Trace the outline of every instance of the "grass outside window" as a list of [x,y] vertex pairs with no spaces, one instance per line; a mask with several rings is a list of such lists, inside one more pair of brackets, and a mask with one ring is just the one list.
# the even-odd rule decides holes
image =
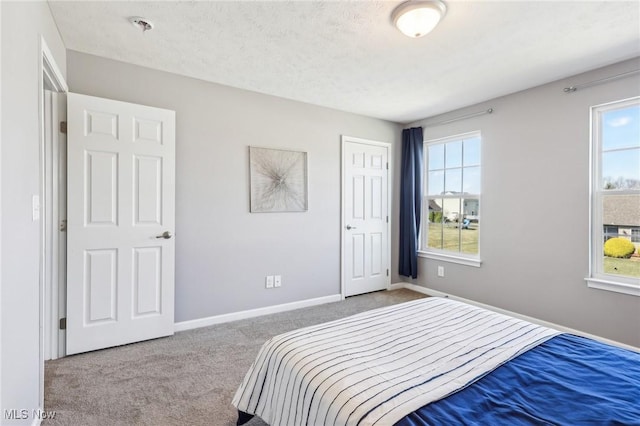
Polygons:
[[468,229],[459,229],[459,223],[453,222],[447,223],[429,223],[429,236],[428,247],[432,248],[464,253],[469,254],[478,254],[478,235],[479,223],[471,223]]
[[621,258],[604,257],[604,272],[607,274],[620,275],[633,277],[640,278],[640,257],[635,256],[627,259]]

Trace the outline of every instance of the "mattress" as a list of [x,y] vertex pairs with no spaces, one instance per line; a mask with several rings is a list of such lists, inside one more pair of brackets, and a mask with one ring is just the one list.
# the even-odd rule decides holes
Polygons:
[[264,344],[233,399],[233,404],[240,412],[258,416],[272,426],[317,425],[392,425],[424,406],[460,391],[514,358],[557,335],[558,331],[466,304],[443,298],[426,298],[370,311],[343,319],[298,330],[276,336]]
[[400,420],[396,426],[453,425],[571,425],[640,425],[640,354],[582,337],[562,333],[506,363],[473,384],[448,397],[424,406]]

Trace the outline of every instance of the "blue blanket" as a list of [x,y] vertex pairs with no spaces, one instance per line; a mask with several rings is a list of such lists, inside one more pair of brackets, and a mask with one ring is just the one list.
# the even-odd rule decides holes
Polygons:
[[573,335],[564,334],[553,338],[506,363],[470,386],[445,398],[425,406],[397,422],[395,426],[460,425],[640,425],[640,354]]

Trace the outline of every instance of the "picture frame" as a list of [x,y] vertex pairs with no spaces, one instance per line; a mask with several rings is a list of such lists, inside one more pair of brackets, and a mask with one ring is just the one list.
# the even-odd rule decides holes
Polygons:
[[250,213],[278,212],[303,212],[308,210],[307,152],[249,146],[250,176]]

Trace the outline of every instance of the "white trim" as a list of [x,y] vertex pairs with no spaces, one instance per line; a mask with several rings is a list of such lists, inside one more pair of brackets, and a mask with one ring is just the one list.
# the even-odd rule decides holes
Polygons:
[[564,332],[577,335],[599,341],[608,344],[631,350],[636,352],[640,352],[640,348],[622,343],[585,332],[560,325],[517,313],[512,311],[507,310],[460,297],[429,288],[408,283],[405,283],[403,287],[407,289],[431,296],[449,298],[503,314],[531,322],[532,323],[555,329]]
[[379,146],[390,148],[391,147],[391,143],[387,142],[378,141],[361,138],[353,137],[345,135],[341,135],[341,142],[345,142],[345,141],[349,142],[358,143],[366,145],[370,145]]
[[392,183],[393,173],[393,153],[392,144],[388,142],[383,142],[341,135],[341,186],[340,190],[341,198],[340,235],[340,293],[343,300],[346,296],[344,259],[345,249],[345,222],[344,212],[345,200],[345,184],[344,180],[345,174],[345,150],[346,143],[356,143],[375,146],[385,147],[387,150],[387,161],[388,165],[387,174],[387,214],[389,218],[387,225],[387,268],[389,272],[387,279],[387,290],[391,285],[391,224],[392,222],[391,205],[393,198],[393,187]]
[[[50,140],[45,139],[46,134],[44,127],[47,122],[45,115],[46,110],[43,101],[45,79],[53,93],[67,93],[68,87],[63,76],[44,38],[40,38],[40,77],[39,84],[41,156],[41,201],[43,214],[41,220],[42,243],[41,277],[43,296],[42,312],[45,317],[42,322],[43,329],[46,334],[43,338],[44,349],[43,353],[44,359],[55,359],[64,355],[64,333],[58,333],[58,320],[61,316],[59,296],[61,287],[66,283],[59,281],[59,269],[61,265],[60,249],[58,240],[59,206],[59,192],[66,189],[59,186],[59,161],[58,154],[59,142],[57,121],[66,116],[66,111],[61,111],[61,106],[58,101],[50,100],[51,114],[52,120],[49,124],[52,135]],[[52,149],[47,149],[46,143],[52,143]],[[50,172],[46,177],[45,172]]]
[[[1,194],[2,183],[1,172],[0,175],[0,310],[2,306],[2,254],[2,229],[2,198]],[[0,53],[0,100],[3,99],[2,96],[2,56]],[[2,388],[3,388],[4,381],[0,381],[0,409],[4,409]],[[0,313],[0,345],[8,344],[8,342],[4,342],[2,338],[2,316]],[[0,101],[0,142],[2,139],[2,102]],[[0,349],[0,378],[3,378],[2,369],[2,352]],[[0,145],[0,169],[2,165],[2,149]],[[2,8],[0,5],[0,24],[2,21]],[[2,32],[0,28],[0,46],[2,46]]]
[[640,285],[629,284],[621,282],[614,281],[595,278],[585,278],[588,287],[593,288],[621,293],[636,296],[640,296]]
[[[456,135],[448,136],[435,139],[423,140],[423,157],[424,169],[422,173],[423,190],[422,199],[422,211],[421,228],[429,223],[429,213],[428,209],[429,203],[429,199],[437,198],[448,199],[477,199],[481,207],[482,205],[482,199],[484,175],[483,157],[484,147],[484,143],[481,130],[476,130]],[[428,145],[445,144],[476,137],[480,139],[480,163],[476,166],[466,166],[462,165],[462,170],[468,167],[480,167],[480,193],[474,194],[467,194],[463,193],[452,195],[431,196],[427,195],[428,191]],[[443,261],[469,266],[477,267],[481,267],[480,252],[482,232],[478,230],[478,251],[476,255],[471,254],[467,255],[463,253],[426,247],[428,244],[428,233],[420,231],[418,256]],[[441,170],[446,171],[446,163]],[[463,215],[462,208],[462,204],[459,214]]]
[[483,262],[478,258],[474,258],[458,256],[448,254],[432,252],[419,251],[417,256],[421,257],[435,260],[465,265],[465,266],[480,267]]
[[345,136],[341,135],[341,155],[340,164],[341,168],[340,183],[340,195],[341,199],[340,210],[340,292],[342,300],[344,300],[346,296],[345,281],[345,264],[344,260],[345,248],[345,234],[344,230],[345,222],[345,148]]
[[463,139],[470,137],[477,136],[481,137],[481,130],[476,130],[474,131],[466,132],[459,134],[432,139],[424,140],[422,144],[440,143],[444,143],[457,141]]
[[[59,318],[66,317],[66,284],[67,232],[58,232],[58,244],[56,247],[58,251],[58,276],[56,281],[58,285],[57,293],[53,295],[57,297],[57,306],[58,316],[54,319],[56,323],[54,331],[58,339],[58,349],[57,358],[66,356],[66,330],[59,330]],[[58,132],[56,143],[57,159],[54,157],[54,161],[57,166],[54,176],[58,178],[58,186],[55,199],[58,204],[56,211],[58,223],[58,227],[61,220],[66,220],[67,216],[67,158],[66,154],[67,150],[67,139],[66,135]],[[57,93],[58,103],[58,120],[63,121],[67,121],[67,93]]]
[[342,301],[343,297],[339,294],[332,295],[282,304],[242,311],[219,315],[193,320],[177,322],[173,325],[176,332],[189,330],[224,323],[261,316],[271,314],[283,312],[330,303]]
[[[53,271],[54,263],[49,261],[53,259],[54,254],[51,249],[55,233],[51,232],[52,219],[53,189],[50,179],[53,139],[52,130],[51,132],[54,112],[52,107],[53,93],[44,86],[41,94],[43,103],[42,114],[42,152],[41,167],[42,178],[41,203],[42,207],[40,218],[42,226],[43,260],[43,277],[44,299],[43,310],[45,317],[43,321],[46,328],[43,333],[44,345],[44,360],[52,359],[51,354],[57,350],[56,339],[53,338],[54,334],[49,329],[52,325],[51,317],[58,312],[51,309],[53,305],[52,300],[53,296],[49,291],[57,285],[53,281]],[[42,79],[49,79],[45,74]]]
[[41,54],[41,65],[42,77],[46,76],[51,83],[53,88],[53,91],[67,93],[69,90],[66,81],[55,60],[53,55],[47,45],[45,39],[41,36],[40,40]]
[[58,130],[58,124],[66,114],[66,109],[64,105],[60,105],[60,93],[45,89],[44,94],[43,123],[45,127],[43,135],[43,166],[44,178],[42,200],[43,208],[41,218],[45,232],[44,243],[44,308],[45,318],[44,323],[46,327],[44,331],[45,355],[45,360],[56,359],[63,355],[64,349],[59,336],[60,301],[59,290],[64,288],[63,261],[64,253],[61,249],[60,243],[63,236],[58,230],[60,219],[61,202],[60,193],[65,191],[66,187],[60,184],[60,151],[61,136]]
[[396,283],[390,284],[387,290],[390,291],[397,290],[405,288],[405,283],[401,282],[400,283]]
[[603,242],[603,215],[601,206],[606,196],[612,196],[634,194],[638,194],[638,190],[615,190],[606,194],[601,187],[602,162],[601,137],[601,116],[605,112],[636,105],[640,99],[640,95],[629,98],[592,106],[590,108],[590,119],[589,136],[590,140],[589,159],[589,192],[590,196],[589,211],[589,276],[585,278],[588,287],[613,292],[636,296],[640,296],[640,280],[626,276],[619,276],[605,273],[603,265],[604,257],[601,249]]
[[[174,323],[174,331],[179,332],[219,324],[283,312],[330,303],[338,302],[344,299],[340,294],[327,296],[254,309],[219,315],[193,320],[178,322]],[[449,298],[500,313],[565,332],[589,338],[609,344],[640,352],[640,348],[560,325],[492,306],[425,287],[409,283],[400,282],[389,285],[388,291],[406,289],[430,296]]]
[[[58,334],[51,333],[52,324],[47,316],[53,306],[57,312],[57,296],[54,304],[53,293],[58,294],[57,279],[53,285],[47,274],[47,265],[57,264],[58,258],[58,251],[57,246],[53,246],[49,251],[47,247],[54,232],[57,232],[57,227],[50,229],[46,226],[45,214],[42,214],[40,220],[39,263],[39,392],[40,407],[44,407],[44,367],[45,353],[50,356],[53,344],[58,350]],[[40,36],[37,79],[38,77],[38,110],[39,144],[40,157],[39,164],[40,182],[39,195],[41,202],[41,211],[45,213],[48,209],[58,205],[45,199],[47,180],[45,175],[46,171],[47,154],[45,137],[44,94],[45,87],[44,80],[57,92],[66,92],[68,87],[51,51],[48,46],[44,37]],[[56,178],[51,184],[55,186],[58,184]],[[45,348],[45,342],[50,343],[49,347]],[[45,333],[49,334],[45,340]]]

